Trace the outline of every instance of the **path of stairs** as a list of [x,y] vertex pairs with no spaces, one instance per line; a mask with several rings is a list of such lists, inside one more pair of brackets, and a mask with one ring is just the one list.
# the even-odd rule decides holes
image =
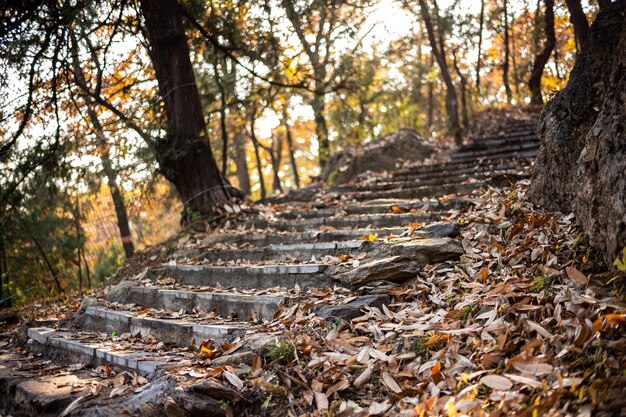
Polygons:
[[[448,212],[473,204],[472,200],[449,194],[470,195],[481,187],[502,184],[529,176],[528,168],[538,149],[538,140],[532,122],[509,126],[506,134],[479,138],[443,158],[411,166],[383,176],[374,176],[353,184],[332,187],[313,201],[292,201],[274,216],[250,221],[248,227],[253,233],[226,233],[208,236],[200,247],[193,245],[179,249],[166,264],[153,268],[111,290],[105,302],[87,298],[73,321],[36,323],[27,330],[31,350],[59,363],[81,363],[91,368],[106,364],[118,369],[133,371],[150,379],[175,366],[190,362],[186,347],[211,338],[218,345],[235,340],[247,340],[254,331],[262,334],[266,324],[285,312],[297,301],[308,298],[313,303],[324,304],[317,296],[330,288],[336,296],[354,302],[354,293],[372,303],[384,302],[384,297],[366,295],[375,288],[375,283],[353,284],[349,281],[337,281],[335,274],[342,269],[337,259],[360,259],[360,265],[366,264],[370,254],[396,244],[410,242],[418,265],[456,259],[464,252],[456,238],[458,231],[456,225],[445,223]],[[399,239],[373,242],[371,237],[395,236]],[[253,349],[256,338],[239,350]]]

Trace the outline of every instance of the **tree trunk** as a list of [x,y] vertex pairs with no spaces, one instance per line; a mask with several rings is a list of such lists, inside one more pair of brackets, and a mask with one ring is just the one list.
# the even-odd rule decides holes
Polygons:
[[477,58],[476,69],[476,93],[477,97],[480,97],[480,74],[481,64],[482,44],[483,34],[484,20],[484,16],[485,0],[481,0],[481,4],[479,22],[479,33]]
[[282,152],[283,142],[282,135],[278,134],[275,140],[275,145],[272,150],[271,154],[273,174],[273,193],[275,194],[278,192],[282,193],[283,191],[282,185],[280,179],[279,172],[282,159]]
[[[427,127],[430,133],[434,119],[434,84],[433,80],[429,76],[428,80],[427,103],[428,103],[427,108]],[[434,55],[431,51],[429,70],[430,73],[434,64]]]
[[542,105],[543,101],[541,89],[541,80],[544,69],[555,46],[556,42],[554,27],[554,0],[544,0],[546,8],[545,17],[545,27],[546,41],[542,51],[536,56],[529,80],[529,87],[531,94],[531,104]]
[[80,215],[80,206],[79,199],[77,196],[76,201],[76,206],[74,216],[75,228],[77,243],[77,263],[78,271],[79,291],[83,292],[82,291],[83,283],[82,264],[81,251],[82,247],[81,240]]
[[41,244],[38,239],[31,235],[31,237],[40,255],[54,282],[58,292],[60,295],[63,291],[62,287],[58,278],[59,275],[54,268],[50,261]]
[[[117,174],[112,165],[109,152],[109,146],[105,137],[103,128],[97,116],[95,109],[95,104],[91,96],[84,94],[84,98],[86,105],[87,114],[98,142],[98,147],[101,153],[100,156],[104,173],[107,178],[108,183],[115,209],[117,222],[121,240],[124,250],[126,258],[130,258],[134,253],[134,247],[131,236],[127,212],[123,196],[117,184]],[[72,49],[74,73],[79,85],[86,85],[86,80],[78,59],[78,45],[72,33]]]
[[257,172],[259,179],[261,199],[265,199],[267,196],[267,192],[265,186],[263,175],[262,163],[260,155],[259,144],[256,137],[255,128],[255,110],[253,109],[251,113],[250,122],[250,134],[253,145],[256,161],[257,168]]
[[288,115],[285,102],[285,104],[283,107],[283,122],[285,130],[290,160],[292,171],[294,177],[294,181],[296,188],[300,188],[300,179],[297,165],[296,161],[292,135],[288,119]]
[[[458,101],[456,91],[451,79],[445,58],[444,51],[439,49],[436,39],[435,32],[425,0],[419,0],[421,12],[427,31],[431,48],[440,68],[441,75],[446,86],[446,107],[448,114],[450,127],[453,134],[456,145],[462,145],[462,133],[459,121],[458,106]],[[443,40],[440,41],[443,45]]]
[[237,175],[239,186],[244,195],[249,195],[251,186],[245,149],[245,137],[242,131],[236,131],[234,138],[234,161],[236,165]]
[[582,47],[586,42],[588,37],[589,25],[580,0],[566,0],[566,4],[570,15],[570,20],[573,25],[576,43],[576,47],[578,52],[582,51]]
[[504,0],[503,8],[504,30],[504,54],[505,58],[502,66],[503,74],[503,82],[505,89],[507,100],[507,104],[511,104],[512,100],[512,93],[509,82],[509,63],[510,57],[509,38],[508,19],[507,0]]
[[320,170],[324,170],[323,169],[330,156],[330,147],[328,135],[328,128],[325,117],[325,95],[314,92],[311,104],[314,114],[315,126],[315,130],[318,141]]
[[452,54],[453,58],[453,63],[455,71],[460,79],[461,99],[462,111],[461,115],[462,115],[463,126],[467,128],[469,124],[469,120],[467,103],[466,96],[467,84],[467,80],[465,76],[461,72],[457,61],[456,54],[453,50]]
[[176,0],[139,0],[151,48],[150,53],[164,107],[167,123],[167,133],[165,138],[158,139],[155,148],[156,157],[163,175],[174,184],[183,202],[184,208],[183,221],[189,220],[191,214],[213,215],[216,205],[225,204],[230,201],[229,185],[221,174],[214,157],[209,141],[203,114],[202,106],[192,67],[180,9]]
[[220,127],[222,139],[222,160],[221,175],[226,176],[228,156],[228,141],[229,143],[228,131],[226,125],[226,111],[227,103],[226,92],[221,78],[219,72],[218,58],[216,56],[214,60],[214,69],[215,81],[218,87],[220,94]]
[[[4,291],[5,275],[8,282],[8,275],[5,270],[5,252],[4,239],[4,235],[0,233],[0,300],[4,300],[5,293]],[[0,308],[2,308],[5,303],[0,303]],[[9,301],[10,299],[6,300]]]

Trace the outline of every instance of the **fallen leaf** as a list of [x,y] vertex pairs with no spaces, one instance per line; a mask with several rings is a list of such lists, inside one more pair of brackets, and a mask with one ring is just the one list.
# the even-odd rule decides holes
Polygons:
[[497,375],[486,375],[480,379],[480,383],[492,389],[504,391],[512,389],[513,384],[511,380],[505,377]]

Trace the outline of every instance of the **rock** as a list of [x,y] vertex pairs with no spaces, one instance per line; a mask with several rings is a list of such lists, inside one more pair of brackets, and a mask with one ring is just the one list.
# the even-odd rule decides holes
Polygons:
[[432,224],[424,227],[420,229],[420,231],[427,232],[432,234],[436,236],[447,237],[456,237],[460,235],[460,229],[457,225],[448,223],[435,223],[437,224]]
[[242,353],[237,353],[219,357],[212,360],[212,366],[236,365],[241,364],[251,364],[256,354],[252,352],[240,352]]
[[432,155],[435,149],[428,143],[413,129],[401,129],[396,132],[378,138],[363,146],[350,147],[332,155],[323,170],[321,175],[323,182],[331,184],[339,184],[347,182],[368,171],[385,171],[395,169],[398,165],[407,160],[416,161],[422,160]]
[[96,299],[92,297],[86,296],[82,301],[79,310],[79,312],[83,313],[84,312],[90,307],[97,307],[101,305],[101,303]]
[[221,384],[213,378],[211,378],[195,384],[194,384],[186,390],[194,393],[208,396],[218,400],[234,401],[242,398],[237,391]]
[[278,336],[265,333],[255,333],[248,339],[242,349],[253,352],[262,357],[267,357],[271,356],[272,351],[278,343],[283,340],[288,340],[284,337]]
[[397,243],[380,242],[370,243],[372,249],[364,248],[368,255],[357,267],[351,268],[345,264],[330,266],[326,271],[328,275],[337,280],[350,285],[359,285],[382,280],[397,282],[402,281],[415,276],[424,265],[436,263],[457,258],[464,253],[462,246],[458,241],[447,238],[433,238],[431,239],[416,239],[404,240]]
[[544,108],[539,123],[541,146],[534,168],[529,194],[530,200],[548,209],[575,213],[578,221],[589,238],[592,245],[600,250],[608,266],[612,265],[626,245],[626,75],[624,69],[626,65],[626,1],[614,2],[598,14],[591,28],[588,40],[577,59],[566,88],[557,94]]
[[[226,415],[225,409],[219,401],[211,397],[206,396],[202,396],[186,393],[177,394],[177,399],[184,410],[185,416],[194,417],[220,417]],[[166,413],[167,411],[167,403],[166,405]]]
[[326,319],[335,318],[346,320],[352,319],[362,315],[361,309],[366,306],[379,308],[384,304],[388,304],[390,301],[390,297],[386,295],[366,295],[357,297],[346,304],[338,305],[326,305],[315,308],[314,313],[319,316]]
[[12,310],[8,310],[6,311],[0,311],[0,323],[10,324],[14,324],[19,322],[20,321],[20,317],[18,313],[16,311]]
[[127,303],[128,295],[127,288],[135,286],[138,284],[135,282],[125,280],[116,285],[116,286],[112,287],[107,296],[108,301],[123,303],[121,304]]
[[165,402],[164,409],[167,417],[186,417],[188,416],[186,412],[170,397],[169,396]]
[[162,415],[158,411],[156,407],[151,404],[142,404],[139,409],[140,415],[143,417],[159,417]]

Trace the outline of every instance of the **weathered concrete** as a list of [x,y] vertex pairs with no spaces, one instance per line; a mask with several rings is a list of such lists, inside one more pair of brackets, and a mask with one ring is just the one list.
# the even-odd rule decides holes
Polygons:
[[183,285],[200,285],[210,287],[221,286],[231,288],[239,288],[246,289],[279,287],[292,288],[297,284],[302,288],[332,286],[333,282],[324,272],[327,265],[319,264],[304,264],[300,265],[250,266],[219,267],[215,266],[171,266],[150,270],[145,277],[155,280],[161,277],[171,277]]
[[223,317],[231,316],[239,320],[250,320],[254,316],[263,319],[270,320],[276,311],[279,303],[286,305],[291,303],[290,298],[279,296],[255,295],[228,293],[204,292],[197,292],[167,289],[156,287],[120,286],[112,290],[108,296],[108,300],[124,304],[135,304],[156,309],[166,309],[176,311],[182,310],[188,313],[199,307],[203,307],[207,310]]
[[151,336],[160,341],[182,347],[187,347],[194,341],[212,339],[218,342],[222,342],[243,332],[245,328],[240,324],[198,324],[181,320],[150,318],[144,315],[138,316],[132,312],[108,310],[103,308],[89,308],[80,320],[81,327],[85,329],[108,334],[115,332],[119,334],[128,333],[132,335]]
[[404,226],[410,223],[436,221],[440,216],[433,213],[406,213],[397,215],[387,214],[360,215],[332,217],[330,218],[316,218],[300,220],[279,220],[274,222],[265,220],[256,220],[250,225],[260,229],[266,228],[270,227],[277,230],[304,231],[313,229],[317,229],[324,226],[336,228],[353,228],[376,227],[383,227]]

